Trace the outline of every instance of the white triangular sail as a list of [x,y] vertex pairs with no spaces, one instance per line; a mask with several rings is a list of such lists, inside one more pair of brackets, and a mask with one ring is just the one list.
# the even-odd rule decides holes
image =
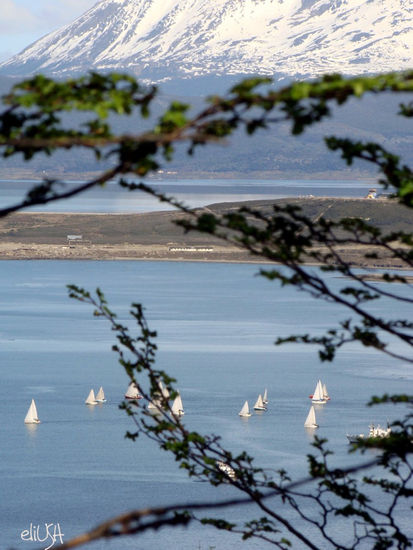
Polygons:
[[247,402],[246,400],[242,408],[239,413],[239,416],[246,417],[252,416],[249,410],[248,400]]
[[159,400],[158,399],[154,399],[154,400],[149,402],[147,406],[147,409],[153,413],[160,413],[162,408],[162,406]]
[[101,386],[98,391],[96,395],[96,401],[101,402],[106,402],[105,394],[104,393],[103,387]]
[[314,406],[311,406],[311,407],[308,414],[304,424],[305,427],[310,428],[317,428],[318,426],[317,421],[316,423],[316,418]]
[[37,421],[39,421],[38,416],[37,408],[35,402],[33,398],[32,400],[31,407],[33,415],[33,418]]
[[322,381],[318,380],[313,396],[313,400],[317,400],[318,401],[322,399],[323,397],[321,382]]
[[178,393],[173,402],[171,409],[174,415],[179,416],[185,415],[184,414],[184,412],[182,400],[180,394]]
[[91,389],[88,395],[88,396],[85,401],[85,404],[89,405],[93,405],[97,404],[97,402],[95,396],[94,391],[95,390]]
[[265,388],[262,399],[263,399],[263,401],[264,405],[268,404],[268,395],[267,388]]
[[254,406],[255,411],[256,410],[266,410],[265,406],[263,402],[261,394],[260,393]]
[[133,382],[131,382],[128,387],[126,392],[124,396],[127,399],[141,399],[142,397],[139,392],[137,385]]
[[34,399],[32,399],[32,400],[25,418],[24,423],[29,424],[36,423],[34,424],[40,423],[40,419],[39,421],[38,416],[36,405]]
[[166,399],[169,399],[170,394],[167,388],[163,385],[162,381],[159,381],[158,385],[162,396]]
[[318,380],[312,399],[312,402],[322,404],[320,403],[325,403],[326,401],[324,398],[323,389],[322,385],[321,380]]
[[330,400],[330,397],[328,393],[327,388],[325,383],[323,383],[322,386],[323,392],[323,396],[325,400]]

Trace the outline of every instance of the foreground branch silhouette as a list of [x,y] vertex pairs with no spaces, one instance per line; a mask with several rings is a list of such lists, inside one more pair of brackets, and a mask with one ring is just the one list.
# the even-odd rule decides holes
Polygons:
[[[121,364],[144,398],[144,406],[138,400],[121,404],[134,423],[136,429],[126,435],[133,440],[143,435],[157,442],[159,447],[172,453],[181,468],[185,468],[191,477],[217,485],[228,482],[247,497],[215,503],[189,503],[162,508],[139,510],[115,518],[68,542],[68,549],[98,538],[110,538],[171,525],[186,525],[196,521],[239,534],[264,540],[279,548],[288,548],[287,536],[308,548],[319,548],[321,544],[329,544],[333,548],[355,548],[367,540],[384,544],[395,539],[399,540],[398,548],[408,548],[413,541],[412,535],[405,533],[399,524],[396,510],[401,500],[412,498],[413,461],[409,457],[413,450],[413,415],[407,415],[390,437],[382,440],[367,440],[356,445],[361,449],[372,447],[382,449],[379,457],[347,469],[329,468],[328,457],[331,453],[325,447],[326,441],[315,438],[314,445],[320,456],[308,455],[310,477],[292,483],[285,471],[278,471],[277,476],[254,465],[254,459],[245,453],[236,456],[222,447],[218,436],[201,434],[187,430],[181,418],[172,411],[170,401],[178,394],[168,373],[156,369],[156,333],[149,329],[141,304],[133,304],[130,313],[138,328],[138,333],[133,336],[127,326],[120,323],[99,288],[93,296],[87,290],[69,285],[69,296],[92,306],[94,316],[105,318],[116,335],[117,343],[113,347]],[[242,525],[237,525],[227,520],[196,516],[195,511],[205,509],[221,509],[253,503],[265,516]],[[343,545],[329,523],[338,516],[359,527],[351,546]],[[364,484],[386,491],[390,496],[389,502],[377,504],[360,490],[358,473],[371,471],[363,480]],[[317,540],[304,534],[294,523],[301,520],[310,524],[318,531]],[[293,522],[279,511],[281,502],[295,512],[297,518]],[[389,399],[411,402],[410,396],[396,396]],[[155,404],[157,409],[150,411],[146,406],[147,402]],[[141,384],[141,380],[149,380],[148,390]],[[377,477],[376,467],[384,477]],[[392,482],[385,477],[392,473]],[[227,468],[220,468],[223,461]],[[334,494],[335,504],[330,503]],[[305,490],[310,483],[311,489]]]
[[[205,510],[209,509],[218,510],[222,508],[251,504],[251,499],[247,497],[242,499],[233,499],[209,503],[186,503],[163,507],[158,507],[135,510],[122,514],[102,523],[91,530],[75,537],[60,546],[61,550],[78,547],[97,540],[113,538],[128,535],[134,535],[149,530],[154,530],[164,527],[178,525],[188,526],[192,522],[198,520],[193,513],[198,510]],[[377,459],[350,469],[344,469],[347,474],[361,471],[370,468],[378,463]],[[311,478],[288,484],[283,490],[291,490],[298,486],[307,484],[313,479]],[[262,496],[262,501],[280,494],[279,490],[273,490]]]

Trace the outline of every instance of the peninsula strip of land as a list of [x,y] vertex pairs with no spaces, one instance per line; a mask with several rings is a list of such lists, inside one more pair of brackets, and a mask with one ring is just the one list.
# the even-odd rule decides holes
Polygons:
[[[258,263],[263,260],[233,245],[208,235],[195,232],[186,233],[175,222],[186,215],[176,211],[166,211],[132,214],[54,213],[26,212],[15,213],[0,219],[0,259],[15,260],[45,259],[84,260],[158,260],[181,261],[250,262]],[[322,216],[334,219],[345,217],[360,217],[378,227],[385,233],[401,230],[411,231],[413,219],[413,212],[392,200],[385,199],[381,200],[307,197],[300,198],[212,204],[200,210],[220,214],[236,210],[242,205],[247,205],[263,212],[270,212],[274,204],[295,204],[301,207],[304,214],[314,220]],[[340,252],[354,265],[379,268],[406,268],[397,260],[386,258],[366,260],[364,256],[365,251],[356,246],[343,246]]]

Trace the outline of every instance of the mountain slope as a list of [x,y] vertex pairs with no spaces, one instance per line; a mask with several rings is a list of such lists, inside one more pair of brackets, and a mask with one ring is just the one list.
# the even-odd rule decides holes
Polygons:
[[56,74],[75,73],[91,69],[106,70],[125,70],[153,80],[204,75],[274,74],[288,76],[315,76],[321,73],[338,71],[349,74],[355,74],[408,68],[413,65],[413,11],[410,0],[185,0],[102,0],[72,23],[42,38],[0,66],[0,73],[14,76],[42,72]]

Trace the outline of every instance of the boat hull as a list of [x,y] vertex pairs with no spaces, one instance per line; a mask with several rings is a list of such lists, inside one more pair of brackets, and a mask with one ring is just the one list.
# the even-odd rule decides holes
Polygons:
[[138,400],[143,398],[144,397],[140,395],[133,397],[132,397],[125,395],[124,398],[128,400]]
[[350,443],[356,443],[368,439],[383,439],[389,437],[391,434],[391,429],[389,426],[386,428],[381,428],[380,425],[376,426],[372,424],[369,427],[369,431],[368,435],[362,434],[357,435],[347,434],[347,438]]
[[[325,401],[329,401],[331,398],[329,397],[324,397]],[[313,398],[313,394],[310,394],[309,397],[311,399]]]
[[365,436],[364,434],[355,435],[347,434],[347,438],[349,443],[354,444],[352,443],[357,443],[367,438]]

